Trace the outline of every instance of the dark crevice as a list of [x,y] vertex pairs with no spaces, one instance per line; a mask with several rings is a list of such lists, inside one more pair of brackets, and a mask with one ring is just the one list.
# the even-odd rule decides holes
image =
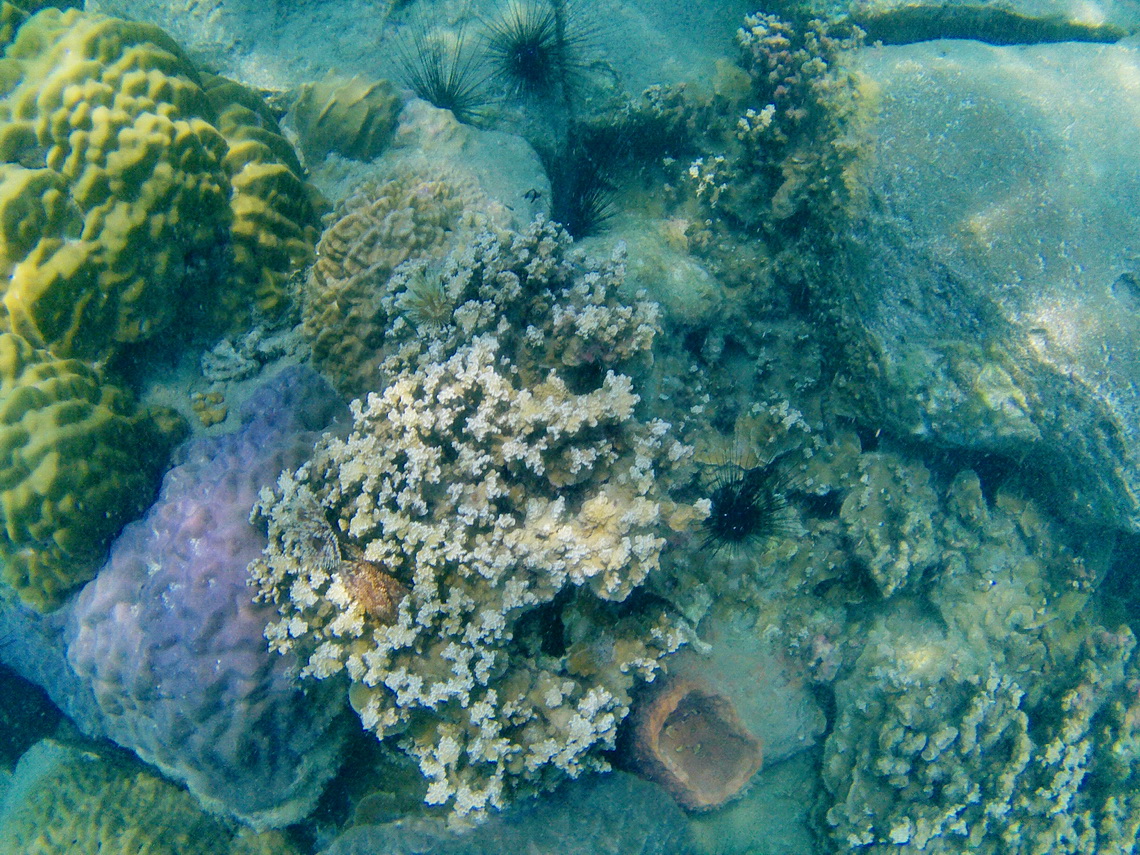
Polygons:
[[1043,44],[1069,41],[1108,43],[1117,41],[1128,35],[1124,29],[1111,24],[1083,24],[1060,17],[1036,18],[990,7],[950,6],[916,6],[903,7],[876,15],[855,15],[852,21],[865,31],[867,43],[880,42],[889,46],[941,39],[971,39],[998,46]]

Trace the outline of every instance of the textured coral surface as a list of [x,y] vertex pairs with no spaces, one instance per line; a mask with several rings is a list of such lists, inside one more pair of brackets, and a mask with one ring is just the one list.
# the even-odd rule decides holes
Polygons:
[[266,652],[262,631],[272,611],[252,602],[244,568],[264,547],[264,538],[247,517],[260,489],[308,455],[317,434],[341,406],[329,386],[307,369],[286,369],[245,404],[245,425],[235,434],[200,440],[179,452],[179,462],[165,476],[159,498],[144,518],[126,527],[97,578],[82,591],[72,607],[66,635],[69,664],[94,693],[98,711],[78,718],[82,729],[108,736],[187,786],[204,803],[221,812],[235,814],[258,826],[286,824],[308,814],[339,761],[340,732],[335,721],[344,701],[317,687],[302,694],[289,679],[290,660]]
[[[226,106],[212,102],[196,69],[169,37],[153,26],[79,12],[45,9],[22,24],[5,53],[14,84],[0,100],[0,158],[7,162],[0,167],[0,268],[9,278],[3,297],[3,324],[61,355],[105,360],[129,343],[151,338],[185,311],[212,317],[247,314],[251,300],[267,311],[278,307],[283,295],[281,279],[310,255],[314,214],[292,153],[293,167],[273,149],[289,149],[282,137],[262,130],[269,122],[220,121],[218,115]],[[260,132],[242,131],[254,123]]]
[[77,360],[57,359],[46,351],[33,348],[21,336],[0,333],[0,518],[4,526],[0,534],[1,578],[28,603],[41,610],[56,607],[67,593],[93,576],[109,541],[124,523],[138,515],[152,500],[159,471],[166,461],[173,423],[140,409],[126,391],[105,381],[100,373]]
[[[514,795],[605,765],[598,751],[612,747],[635,677],[652,678],[659,658],[677,648],[684,636],[681,624],[659,605],[618,608],[659,564],[662,496],[656,474],[687,454],[662,421],[641,422],[631,378],[610,368],[642,353],[652,340],[655,313],[648,304],[625,305],[616,298],[621,266],[584,266],[558,228],[539,221],[526,234],[483,234],[446,263],[436,285],[441,311],[418,326],[392,310],[383,391],[354,404],[354,428],[347,440],[322,443],[310,464],[282,477],[276,493],[265,492],[259,511],[269,525],[270,547],[252,569],[260,594],[281,611],[267,631],[272,648],[301,655],[305,675],[324,679],[345,670],[353,683],[350,697],[366,727],[413,754],[430,784],[426,799],[464,813],[502,804]],[[405,276],[385,300],[393,309],[417,297]]]
[[43,740],[22,758],[12,785],[0,806],[0,852],[4,855],[73,855],[105,852],[138,855],[228,855],[232,832],[227,824],[203,812],[189,794],[124,757],[100,748],[76,746]]

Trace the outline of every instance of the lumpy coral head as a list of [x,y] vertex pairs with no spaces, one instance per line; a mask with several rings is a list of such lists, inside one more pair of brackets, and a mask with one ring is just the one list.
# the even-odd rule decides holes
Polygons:
[[97,852],[146,853],[158,855],[218,855],[230,852],[231,829],[224,821],[206,814],[188,793],[156,775],[138,763],[97,745],[77,745],[45,740],[32,747],[17,767],[9,797],[0,801],[0,855],[60,855]]
[[150,503],[177,426],[137,407],[127,392],[103,381],[98,372],[77,360],[62,360],[33,347],[16,334],[0,334],[0,524],[1,580],[16,590],[23,601],[41,610],[55,607],[66,593],[92,577],[111,537]]
[[346,78],[331,74],[319,81],[302,85],[288,116],[310,162],[319,162],[332,152],[357,160],[368,161],[380,155],[387,148],[395,133],[398,115],[402,106],[397,88],[387,80],[366,80],[357,76]]
[[[7,92],[0,100],[0,228],[0,269],[8,278],[0,324],[59,355],[98,360],[110,358],[126,344],[151,338],[182,312],[191,310],[207,317],[229,314],[251,302],[273,309],[281,280],[310,253],[314,214],[301,181],[275,147],[236,132],[242,123],[232,123],[230,137],[220,131],[217,110],[192,63],[169,37],[156,27],[73,10],[45,9],[22,23],[5,52]],[[269,238],[249,234],[258,223]]]
[[73,601],[66,633],[68,663],[95,696],[97,712],[75,711],[72,716],[85,733],[106,735],[186,786],[203,804],[260,828],[288,824],[307,816],[339,761],[343,703],[329,686],[302,691],[289,676],[291,662],[266,650],[263,634],[269,608],[253,603],[244,568],[264,547],[264,535],[249,523],[249,511],[261,489],[271,484],[280,469],[298,464],[309,452],[316,437],[342,406],[329,387],[311,371],[295,368],[283,371],[246,402],[242,427],[233,434],[204,438],[180,449],[176,465],[165,475],[159,498],[143,518],[128,525],[112,545],[109,561]]

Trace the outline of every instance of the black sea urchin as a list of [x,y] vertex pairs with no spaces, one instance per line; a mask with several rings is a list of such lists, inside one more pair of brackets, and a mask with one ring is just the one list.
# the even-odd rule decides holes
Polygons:
[[451,110],[458,121],[477,125],[484,117],[489,100],[486,88],[488,77],[481,59],[466,40],[463,27],[453,34],[426,30],[422,24],[413,24],[408,39],[397,43],[396,52],[402,71],[402,81],[420,98],[440,108]]
[[785,530],[787,526],[786,511],[788,506],[785,493],[786,479],[772,462],[746,469],[732,464],[724,466],[718,472],[710,494],[710,512],[703,524],[705,537],[701,548],[710,548],[716,551],[725,548],[733,549],[763,540]]
[[565,98],[569,77],[581,65],[580,52],[584,37],[568,23],[568,12],[565,0],[514,0],[496,17],[486,21],[486,50],[497,76],[513,94],[521,96],[540,96],[556,93]]
[[571,142],[566,150],[546,153],[542,158],[552,185],[552,218],[564,226],[569,234],[576,240],[601,232],[616,212],[615,199],[617,187],[615,181],[611,180],[609,165],[606,160],[580,143]]

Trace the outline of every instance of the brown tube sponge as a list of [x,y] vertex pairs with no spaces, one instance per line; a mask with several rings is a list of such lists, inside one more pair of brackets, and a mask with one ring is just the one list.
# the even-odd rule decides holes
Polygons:
[[698,811],[719,807],[737,795],[762,765],[761,742],[744,727],[731,702],[725,697],[690,679],[667,679],[644,696],[633,714],[632,729],[627,748],[629,767],[642,776],[661,785],[685,808]]

